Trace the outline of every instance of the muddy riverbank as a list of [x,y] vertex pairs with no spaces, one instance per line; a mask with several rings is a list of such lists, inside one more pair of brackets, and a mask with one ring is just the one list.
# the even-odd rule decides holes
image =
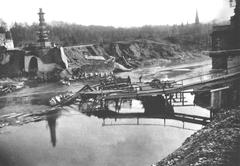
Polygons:
[[159,162],[152,165],[157,166],[187,166],[185,165],[194,166],[206,166],[210,165],[219,166],[238,166],[240,163],[240,107],[229,110],[220,110],[213,121],[202,129],[198,131],[188,138],[185,141],[177,150]]

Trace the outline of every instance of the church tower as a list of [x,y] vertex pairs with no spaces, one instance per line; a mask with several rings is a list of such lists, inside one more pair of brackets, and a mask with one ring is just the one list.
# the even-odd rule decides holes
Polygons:
[[195,24],[198,25],[200,23],[198,13],[197,9],[196,11]]
[[51,47],[51,44],[48,39],[49,31],[47,30],[45,21],[44,16],[45,13],[41,10],[43,9],[41,7],[39,10],[38,16],[39,14],[39,28],[38,35],[39,39],[38,40],[39,46],[43,48],[47,47]]

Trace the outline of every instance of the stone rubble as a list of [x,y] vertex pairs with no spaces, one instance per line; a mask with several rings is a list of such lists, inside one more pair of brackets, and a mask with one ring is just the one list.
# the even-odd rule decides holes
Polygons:
[[0,78],[0,95],[4,95],[15,91],[20,89],[24,88],[24,81],[22,80],[15,80],[7,78],[4,79],[3,77],[1,80]]
[[239,108],[228,110],[220,110],[220,112],[211,123],[206,126],[202,129],[198,131],[188,138],[185,141],[180,148],[179,148],[174,152],[159,162],[153,165],[160,166],[220,166],[236,166],[240,165],[240,158],[239,160],[240,154],[240,106]]
[[45,110],[33,113],[12,113],[0,116],[0,129],[7,126],[18,126],[23,125],[28,123],[41,121],[46,119],[47,115],[54,113],[56,113],[60,110],[57,108],[51,108],[53,109]]

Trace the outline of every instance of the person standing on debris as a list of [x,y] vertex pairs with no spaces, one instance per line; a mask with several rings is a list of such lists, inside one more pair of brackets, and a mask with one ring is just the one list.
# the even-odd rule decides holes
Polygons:
[[128,78],[128,83],[131,84],[131,79],[129,75]]
[[139,78],[139,82],[141,83],[142,78],[142,74]]

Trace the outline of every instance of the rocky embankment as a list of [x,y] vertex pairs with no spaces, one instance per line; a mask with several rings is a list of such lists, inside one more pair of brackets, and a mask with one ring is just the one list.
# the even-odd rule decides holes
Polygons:
[[196,60],[209,58],[202,52],[191,50],[184,50],[178,45],[170,43],[166,41],[159,42],[148,40],[140,39],[142,40],[122,41],[121,41],[103,45],[104,49],[110,56],[114,56],[116,60],[116,62],[122,65],[127,69],[151,65],[155,64],[165,66],[168,64],[176,64],[190,62]]
[[53,76],[59,76],[62,78],[72,78],[77,79],[81,77],[87,77],[90,75],[95,74],[99,75],[104,73],[108,74],[113,72],[117,72],[130,71],[135,68],[139,68],[147,66],[151,66],[155,65],[163,67],[169,66],[173,66],[177,64],[189,63],[207,59],[208,57],[203,52],[191,50],[186,51],[182,49],[179,45],[173,44],[166,41],[159,42],[148,40],[140,39],[142,40],[121,41],[112,43],[96,44],[85,45],[68,47],[64,47],[63,49],[68,61],[68,69],[63,70],[58,72],[50,73],[46,76],[39,78],[48,79],[54,77],[52,80],[57,79]]
[[217,114],[213,121],[202,129],[198,131],[188,138],[185,141],[180,148],[179,148],[174,152],[156,164],[152,164],[155,166],[211,166],[240,166],[240,106],[239,108],[228,110],[221,110],[221,113]]
[[166,41],[158,42],[150,40],[140,39],[142,40],[120,41],[111,43],[97,44],[84,45],[80,46],[66,47],[65,46],[64,51],[68,59],[69,67],[74,69],[79,68],[79,72],[101,72],[110,71],[114,69],[116,71],[129,71],[132,69],[145,66],[151,66],[155,64],[162,66],[173,65],[181,63],[187,63],[201,59],[209,58],[203,52],[191,50],[184,50],[178,45],[170,43]]

